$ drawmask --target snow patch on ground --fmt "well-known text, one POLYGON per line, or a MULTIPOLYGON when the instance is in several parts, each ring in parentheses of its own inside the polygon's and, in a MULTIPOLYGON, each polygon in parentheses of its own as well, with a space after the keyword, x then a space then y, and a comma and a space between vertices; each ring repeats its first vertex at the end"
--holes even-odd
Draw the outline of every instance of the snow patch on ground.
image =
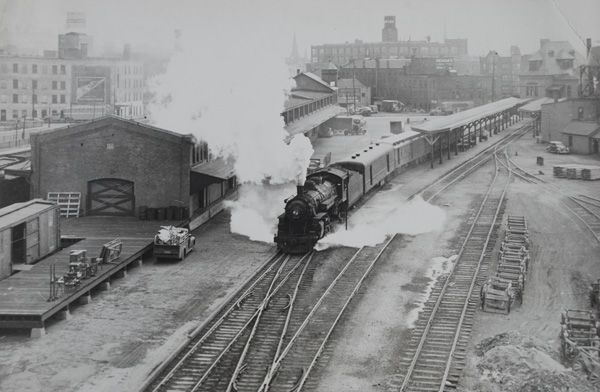
POLYGON ((409 312, 406 319, 407 328, 414 328, 419 315, 430 296, 434 286, 437 282, 439 277, 449 274, 453 268, 458 257, 458 255, 453 255, 449 257, 440 256, 432 258, 432 263, 424 275, 430 279, 425 291, 420 296, 418 301, 415 303, 416 307, 409 312))

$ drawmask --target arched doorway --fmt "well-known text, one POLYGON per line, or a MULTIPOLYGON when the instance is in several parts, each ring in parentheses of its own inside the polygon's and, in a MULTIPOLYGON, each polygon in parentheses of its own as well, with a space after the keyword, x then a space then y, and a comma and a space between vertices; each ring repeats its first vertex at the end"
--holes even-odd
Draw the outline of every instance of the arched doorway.
POLYGON ((93 180, 88 182, 88 204, 87 215, 118 215, 123 216, 134 215, 135 206, 134 183, 126 180, 111 178, 93 180))

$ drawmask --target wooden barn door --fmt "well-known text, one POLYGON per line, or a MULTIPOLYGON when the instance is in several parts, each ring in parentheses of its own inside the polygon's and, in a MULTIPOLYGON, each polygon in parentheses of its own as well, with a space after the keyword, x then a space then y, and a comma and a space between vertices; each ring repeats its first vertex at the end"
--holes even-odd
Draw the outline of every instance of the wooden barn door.
POLYGON ((107 178, 90 181, 88 183, 88 210, 87 215, 134 215, 135 204, 134 187, 134 183, 130 181, 118 179, 107 178))

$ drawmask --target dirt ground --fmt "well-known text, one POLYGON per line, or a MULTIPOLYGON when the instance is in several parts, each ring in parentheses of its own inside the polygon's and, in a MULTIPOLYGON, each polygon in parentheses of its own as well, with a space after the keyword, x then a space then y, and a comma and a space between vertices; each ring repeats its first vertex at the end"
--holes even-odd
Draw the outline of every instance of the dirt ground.
MULTIPOLYGON (((516 331, 527 338, 537 339, 548 344, 550 353, 558 359, 560 322, 560 312, 566 309, 590 310, 587 292, 589 284, 600 277, 600 245, 583 224, 561 205, 561 200, 567 195, 585 194, 598 197, 600 193, 600 181, 591 182, 578 180, 570 180, 552 177, 552 165, 558 163, 581 163, 600 164, 600 160, 585 156, 548 154, 544 150, 544 146, 524 137, 512 149, 512 156, 515 162, 531 173, 545 172, 539 177, 549 182, 553 187, 546 187, 517 180, 512 184, 509 192, 506 214, 525 215, 529 221, 530 234, 533 245, 532 259, 522 306, 516 308, 507 316, 480 312, 474 327, 471 342, 473 353, 461 381, 462 391, 505 390, 497 387, 497 383, 489 382, 489 377, 483 375, 480 364, 485 359, 475 354, 475 346, 485 339, 501 333, 516 331), (545 163, 544 167, 536 166, 535 156, 544 156, 545 163)), ((585 390, 581 386, 570 390, 585 390)), ((568 370, 556 372, 568 374, 568 370)))
MULTIPOLYGON (((156 263, 149 259, 141 268, 133 268, 125 279, 115 279, 110 290, 96 293, 91 303, 73 309, 71 319, 48 324, 45 338, 32 341, 27 333, 16 331, 0 334, 0 391, 135 391, 155 366, 185 339, 186 333, 207 317, 249 276, 273 253, 273 246, 253 242, 229 233, 229 216, 224 212, 199 230, 196 250, 181 263, 156 263)), ((454 188, 437 202, 447 213, 444 230, 413 236, 401 236, 394 242, 371 275, 367 287, 352 305, 327 354, 330 360, 319 370, 322 376, 319 391, 377 391, 389 389, 396 381, 397 364, 419 305, 425 301, 428 287, 434 277, 450 265, 442 260, 457 253, 458 243, 455 233, 475 207, 475 201, 491 177, 490 167, 471 176, 463 185, 454 188)), ((517 308, 508 316, 481 314, 473 334, 473 350, 478 341, 495 333, 513 329, 545 339, 557 339, 559 311, 566 306, 586 306, 582 292, 592 278, 600 277, 598 247, 592 249, 591 237, 579 223, 562 210, 557 200, 559 193, 515 180, 510 191, 507 212, 527 215, 536 248, 523 308, 517 308)), ((600 181, 595 183, 551 178, 551 163, 563 160, 578 160, 576 156, 560 156, 547 154, 529 138, 524 138, 518 145, 514 159, 533 173, 541 169, 535 165, 535 157, 543 153, 546 160, 543 177, 566 191, 600 195, 600 181)), ((431 171, 427 163, 398 176, 384 192, 395 192, 401 201, 450 168, 444 157, 444 164, 431 171)), ((359 137, 339 137, 320 140, 315 149, 327 150, 329 142, 341 151, 351 151, 359 137)), ((372 116, 372 136, 385 132, 387 122, 372 116)), ((452 165, 485 148, 489 143, 480 143, 475 149, 452 158, 452 165)), ((475 362, 465 375, 465 388, 470 388, 469 379, 476 380, 480 377, 475 362)))
MULTIPOLYGON (((506 214, 525 215, 529 220, 529 226, 534 248, 523 306, 514 308, 509 316, 478 312, 472 337, 470 359, 462 381, 463 391, 494 391, 513 390, 514 383, 506 390, 501 383, 503 379, 481 364, 487 360, 492 364, 514 362, 518 367, 523 361, 536 371, 522 373, 519 386, 531 386, 543 379, 557 387, 565 383, 576 390, 587 391, 589 386, 575 381, 557 360, 560 313, 565 308, 588 309, 587 288, 592 279, 600 278, 600 248, 586 228, 559 204, 563 194, 577 194, 600 195, 600 181, 592 182, 552 178, 552 165, 561 162, 599 162, 589 157, 551 155, 527 135, 509 149, 512 159, 530 173, 537 174, 553 185, 544 187, 514 179, 509 188, 506 214), (517 331, 523 336, 507 348, 496 348, 483 360, 476 353, 476 345, 484 339, 506 331, 517 331), (532 343, 519 346, 525 338, 541 342, 534 351, 532 343), (536 165, 536 156, 545 157, 545 166, 536 165), (482 382, 486 377, 493 381, 482 382)), ((329 360, 322 370, 318 391, 371 391, 396 390, 402 378, 396 375, 405 340, 409 338, 415 311, 424 300, 435 269, 441 267, 433 260, 439 256, 447 257, 456 253, 458 246, 456 231, 477 206, 477 201, 492 176, 493 165, 489 164, 458 185, 453 187, 435 202, 448 212, 444 228, 439 232, 404 237, 386 254, 373 274, 364 293, 350 311, 335 343, 330 350, 329 360)), ((421 167, 395 178, 394 183, 406 183, 405 194, 427 175, 421 167)), ((503 371, 518 374, 514 367, 506 366, 503 371)))
POLYGON ((272 246, 252 242, 238 236, 229 234, 229 215, 223 213, 197 231, 196 249, 182 262, 162 263, 147 259, 142 267, 131 269, 126 278, 114 280, 109 290, 92 295, 92 303, 72 309, 70 320, 52 322, 47 327, 47 335, 40 339, 30 339, 27 331, 13 331, 0 335, 0 391, 7 392, 37 391, 52 392, 79 391, 135 391, 154 367, 185 339, 187 332, 195 328, 204 319, 273 253, 272 246))

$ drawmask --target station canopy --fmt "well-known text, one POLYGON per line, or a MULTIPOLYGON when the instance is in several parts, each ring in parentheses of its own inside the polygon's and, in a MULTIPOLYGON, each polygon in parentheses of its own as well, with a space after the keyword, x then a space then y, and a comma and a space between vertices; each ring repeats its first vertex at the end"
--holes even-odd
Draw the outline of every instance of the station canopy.
MULTIPOLYGON (((528 112, 537 112, 541 110, 541 105, 546 104, 554 102, 554 99, 550 97, 545 97, 531 101, 519 108, 519 111, 528 112)), ((557 100, 561 102, 565 100, 564 98, 557 100)))
POLYGON ((483 118, 502 112, 515 107, 527 101, 519 98, 510 97, 463 111, 446 116, 435 117, 420 124, 411 125, 411 129, 426 134, 437 134, 461 127, 483 118))

